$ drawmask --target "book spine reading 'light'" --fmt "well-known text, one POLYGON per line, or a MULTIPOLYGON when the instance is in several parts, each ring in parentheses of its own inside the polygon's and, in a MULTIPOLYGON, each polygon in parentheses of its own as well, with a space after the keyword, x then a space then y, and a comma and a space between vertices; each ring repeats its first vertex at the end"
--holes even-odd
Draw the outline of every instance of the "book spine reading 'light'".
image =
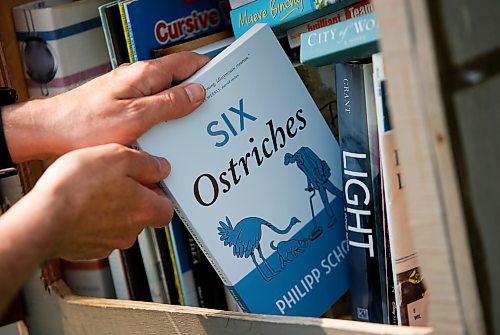
POLYGON ((380 214, 374 203, 377 196, 374 192, 374 187, 372 171, 371 163, 370 145, 366 112, 366 103, 364 91, 363 64, 336 64, 336 75, 340 144, 342 160, 342 175, 344 187, 345 215, 346 227, 349 244, 349 269, 352 299, 353 317, 356 320, 384 323, 385 319, 383 289, 384 284, 380 275, 380 265, 386 262, 381 256, 377 239, 376 215, 380 214))

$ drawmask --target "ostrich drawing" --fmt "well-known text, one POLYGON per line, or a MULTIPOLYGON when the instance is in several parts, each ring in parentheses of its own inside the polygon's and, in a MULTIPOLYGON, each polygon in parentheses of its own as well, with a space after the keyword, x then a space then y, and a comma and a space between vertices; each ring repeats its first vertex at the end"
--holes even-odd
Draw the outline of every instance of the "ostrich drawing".
POLYGON ((226 215, 226 223, 222 221, 219 221, 220 226, 218 228, 221 242, 222 240, 225 246, 233 247, 233 255, 239 258, 246 258, 251 257, 254 264, 264 279, 268 281, 278 274, 272 269, 267 260, 263 255, 260 244, 261 236, 262 236, 261 227, 265 226, 279 234, 287 234, 293 226, 301 221, 295 217, 292 217, 287 228, 283 230, 276 227, 272 224, 263 219, 256 217, 248 217, 241 220, 233 227, 229 218, 226 215), (260 265, 257 261, 254 252, 257 250, 262 262, 271 274, 270 276, 266 275, 260 265))

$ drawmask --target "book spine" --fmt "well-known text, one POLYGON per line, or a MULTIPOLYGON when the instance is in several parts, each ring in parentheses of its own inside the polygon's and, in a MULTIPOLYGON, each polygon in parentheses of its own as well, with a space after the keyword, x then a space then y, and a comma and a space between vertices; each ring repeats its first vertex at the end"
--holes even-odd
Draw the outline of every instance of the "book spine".
POLYGON ((129 285, 130 292, 132 300, 141 301, 152 302, 152 299, 141 253, 137 240, 129 249, 121 250, 122 257, 127 281, 129 285))
POLYGON ((125 273, 125 270, 120 250, 114 249, 108 258, 112 279, 116 294, 117 299, 126 300, 131 300, 131 296, 129 287, 125 273))
POLYGON ((372 169, 372 165, 378 162, 371 162, 370 145, 367 120, 366 101, 364 91, 364 76, 362 64, 336 64, 336 78, 340 144, 345 203, 345 219, 349 249, 349 270, 352 300, 353 319, 357 320, 384 323, 384 306, 386 302, 381 294, 384 290, 384 281, 380 274, 381 265, 385 264, 385 258, 379 249, 380 243, 377 238, 376 216, 381 213, 375 207, 375 199, 372 169))
POLYGON ((334 63, 339 63, 367 58, 378 51, 379 29, 374 13, 369 13, 364 15, 344 21, 319 29, 309 32, 301 34, 300 59, 302 63, 311 66, 321 66, 334 63))
POLYGON ((160 260, 161 260, 165 278, 165 283, 167 285, 170 303, 176 305, 180 305, 180 299, 178 290, 176 285, 176 281, 173 264, 170 255, 170 247, 168 243, 165 231, 165 228, 155 228, 154 231, 157 243, 157 246, 160 253, 160 260))
POLYGON ((279 9, 274 6, 273 3, 267 0, 262 1, 258 0, 238 7, 230 11, 231 21, 235 35, 238 38, 255 24, 258 23, 267 23, 269 26, 274 27, 291 21, 301 16, 311 13, 314 9, 314 0, 305 0, 298 2, 294 2, 290 1, 288 7, 279 9))
POLYGON ((112 68, 116 68, 117 66, 116 54, 114 48, 112 41, 112 36, 111 38, 110 32, 109 23, 106 16, 106 9, 107 5, 103 5, 98 7, 99 14, 101 21, 107 48, 109 57, 111 64, 112 68))
POLYGON ((199 306, 199 302, 195 280, 192 268, 192 262, 189 244, 187 237, 184 233, 183 228, 183 224, 175 213, 169 226, 173 240, 176 260, 180 277, 180 281, 183 294, 185 300, 184 304, 188 306, 199 306))
POLYGON ((154 249, 155 248, 153 242, 154 236, 152 236, 151 227, 147 227, 138 235, 138 241, 145 268, 147 278, 153 302, 162 303, 167 303, 167 294, 164 289, 164 285, 162 283, 158 264, 159 260, 154 249))
POLYGON ((108 23, 109 32, 113 46, 114 51, 116 59, 116 66, 124 63, 129 62, 128 52, 126 39, 119 9, 118 3, 117 2, 105 8, 105 12, 108 23))
POLYGON ((396 133, 390 122, 390 112, 386 103, 385 79, 382 54, 376 54, 372 56, 374 67, 373 78, 375 89, 376 104, 379 133, 381 164, 383 175, 384 197, 387 216, 388 234, 391 248, 392 280, 394 287, 396 308, 398 324, 409 326, 427 326, 427 299, 426 288, 420 272, 418 257, 411 237, 406 206, 404 180, 401 171, 401 164, 398 145, 395 137, 396 133))
POLYGON ((174 277, 175 288, 178 293, 178 297, 180 305, 185 305, 186 301, 183 290, 182 285, 181 273, 176 256, 175 246, 174 241, 172 235, 170 225, 162 229, 165 236, 168 247, 168 252, 169 252, 168 256, 171 260, 174 277))
POLYGON ((128 54, 129 62, 133 63, 134 61, 135 63, 135 55, 134 48, 131 35, 131 29, 129 20, 127 19, 127 15, 125 9, 125 5, 123 2, 119 2, 118 6, 122 23, 128 54))

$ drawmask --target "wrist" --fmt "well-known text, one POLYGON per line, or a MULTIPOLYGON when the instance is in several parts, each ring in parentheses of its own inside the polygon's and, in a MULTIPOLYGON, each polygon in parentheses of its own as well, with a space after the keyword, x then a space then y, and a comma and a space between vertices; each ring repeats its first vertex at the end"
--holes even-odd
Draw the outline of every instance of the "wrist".
POLYGON ((36 159, 44 159, 51 156, 50 148, 46 140, 47 130, 43 120, 47 119, 48 103, 49 98, 44 100, 33 100, 22 103, 2 107, 2 116, 4 134, 6 142, 12 161, 15 163, 36 159))

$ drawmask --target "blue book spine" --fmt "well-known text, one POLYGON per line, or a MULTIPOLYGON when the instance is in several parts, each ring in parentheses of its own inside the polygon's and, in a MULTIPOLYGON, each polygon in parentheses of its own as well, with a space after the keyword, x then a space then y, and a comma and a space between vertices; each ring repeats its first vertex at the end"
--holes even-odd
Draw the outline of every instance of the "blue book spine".
POLYGON ((136 60, 152 59, 152 49, 167 46, 210 34, 224 29, 230 26, 229 15, 226 2, 218 0, 210 0, 187 3, 181 0, 157 1, 159 0, 137 0, 124 4, 131 36, 134 42, 136 60))
POLYGON ((379 205, 381 191, 379 177, 372 174, 372 164, 379 164, 371 161, 373 156, 370 150, 377 150, 370 147, 369 127, 367 117, 364 83, 363 64, 336 64, 336 79, 340 145, 342 160, 342 176, 344 188, 345 220, 347 236, 349 243, 349 270, 352 300, 353 319, 357 320, 383 323, 387 323, 387 300, 384 293, 387 288, 385 274, 385 264, 384 249, 381 243, 385 237, 379 233, 380 227, 381 213, 379 205))
POLYGON ((374 53, 378 52, 379 28, 374 14, 370 13, 358 17, 316 30, 301 35, 300 59, 301 63, 311 66, 322 66, 334 63, 340 63, 349 61, 358 60, 369 57, 374 53))

